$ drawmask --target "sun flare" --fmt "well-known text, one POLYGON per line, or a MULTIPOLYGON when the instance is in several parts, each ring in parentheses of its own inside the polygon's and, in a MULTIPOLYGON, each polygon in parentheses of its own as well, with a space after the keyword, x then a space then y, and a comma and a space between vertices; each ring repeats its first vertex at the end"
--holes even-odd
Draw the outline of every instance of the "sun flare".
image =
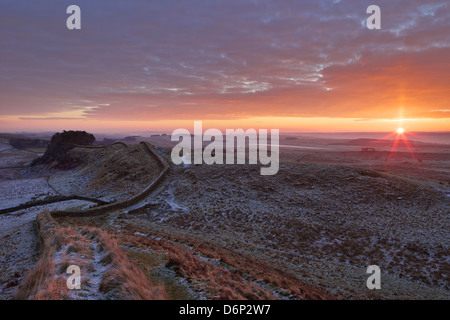
POLYGON ((397 134, 402 134, 406 131, 402 128, 399 128, 396 130, 397 134))

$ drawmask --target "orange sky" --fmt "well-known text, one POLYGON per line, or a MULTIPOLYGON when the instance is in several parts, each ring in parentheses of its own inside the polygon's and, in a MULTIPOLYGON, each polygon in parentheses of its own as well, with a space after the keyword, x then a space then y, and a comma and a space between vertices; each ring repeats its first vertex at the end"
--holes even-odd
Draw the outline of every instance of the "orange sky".
MULTIPOLYGON (((280 129, 282 133, 295 132, 389 132, 394 131, 398 128, 403 128, 407 131, 425 131, 429 132, 440 131, 449 131, 449 119, 407 119, 402 121, 396 120, 363 120, 347 118, 324 118, 261 117, 236 120, 203 120, 203 129, 212 128, 226 129, 231 128, 265 128, 280 129)), ((69 128, 77 130, 86 130, 91 132, 104 133, 136 132, 145 131, 165 132, 169 133, 176 128, 184 128, 193 131, 193 120, 172 120, 150 121, 116 121, 82 120, 17 120, 12 117, 2 123, 2 132, 55 131, 61 131, 69 128)))
POLYGON ((202 120, 205 127, 226 128, 277 128, 285 132, 325 132, 378 131, 391 132, 401 126, 410 131, 450 131, 450 5, 448 1, 437 1, 429 5, 420 0, 380 1, 382 16, 382 30, 369 30, 365 27, 366 7, 361 1, 351 0, 230 2, 225 1, 194 3, 190 1, 167 1, 150 4, 133 0, 126 3, 99 2, 79 1, 86 21, 81 30, 69 31, 61 21, 61 12, 65 13, 65 5, 43 0, 39 6, 12 2, 2 6, 0 16, 0 131, 53 131, 80 129, 95 132, 169 131, 176 128, 191 128, 194 120, 202 120))

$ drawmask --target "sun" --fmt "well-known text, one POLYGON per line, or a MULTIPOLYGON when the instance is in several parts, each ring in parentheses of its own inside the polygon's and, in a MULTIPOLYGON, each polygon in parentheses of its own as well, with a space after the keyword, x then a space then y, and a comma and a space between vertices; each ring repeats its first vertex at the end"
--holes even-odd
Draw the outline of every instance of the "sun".
POLYGON ((397 134, 402 134, 406 131, 402 128, 399 128, 396 130, 397 134))

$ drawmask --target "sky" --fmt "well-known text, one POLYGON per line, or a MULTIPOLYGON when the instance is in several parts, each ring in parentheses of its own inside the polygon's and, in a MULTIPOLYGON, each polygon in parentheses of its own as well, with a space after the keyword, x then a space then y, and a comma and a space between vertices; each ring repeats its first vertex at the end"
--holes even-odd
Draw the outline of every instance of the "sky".
POLYGON ((0 0, 0 132, 83 129, 95 132, 109 132, 192 128, 194 120, 203 120, 205 127, 226 128, 278 128, 286 131, 311 132, 356 131, 392 131, 401 126, 413 131, 450 131, 450 1, 402 0, 398 1, 332 0, 285 0, 281 1, 233 0, 201 0, 49 1, 0 0), (66 8, 73 3, 81 8, 81 30, 68 30, 66 26, 66 8), (381 30, 370 30, 366 27, 367 7, 376 3, 381 9, 381 30))

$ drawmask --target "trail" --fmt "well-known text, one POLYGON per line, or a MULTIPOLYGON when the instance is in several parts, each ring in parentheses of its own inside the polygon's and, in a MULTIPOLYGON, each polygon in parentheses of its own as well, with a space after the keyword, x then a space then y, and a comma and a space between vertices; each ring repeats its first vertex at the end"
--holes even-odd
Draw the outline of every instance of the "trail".
MULTIPOLYGON (((0 210, 0 232, 2 236, 0 240, 0 299, 11 299, 15 293, 18 284, 22 282, 27 272, 31 269, 38 259, 39 255, 39 239, 36 234, 35 221, 37 214, 45 209, 50 210, 50 214, 56 214, 60 216, 71 216, 71 217, 108 214, 118 210, 125 210, 141 206, 146 204, 151 194, 156 190, 160 192, 157 188, 164 179, 169 169, 168 164, 149 146, 143 143, 144 149, 149 156, 157 159, 163 169, 158 176, 145 187, 140 193, 132 197, 116 203, 111 203, 98 199, 76 195, 70 196, 58 196, 52 199, 36 200, 0 210), (63 210, 68 204, 81 202, 97 203, 98 206, 80 210, 63 210)), ((85 290, 83 295, 78 296, 81 292, 72 291, 73 299, 105 299, 98 289, 105 268, 102 264, 103 255, 97 241, 93 239, 93 258, 89 261, 92 266, 92 270, 88 276, 90 281, 86 284, 87 294, 85 290)), ((94 146, 98 148, 104 148, 109 146, 94 146)))

